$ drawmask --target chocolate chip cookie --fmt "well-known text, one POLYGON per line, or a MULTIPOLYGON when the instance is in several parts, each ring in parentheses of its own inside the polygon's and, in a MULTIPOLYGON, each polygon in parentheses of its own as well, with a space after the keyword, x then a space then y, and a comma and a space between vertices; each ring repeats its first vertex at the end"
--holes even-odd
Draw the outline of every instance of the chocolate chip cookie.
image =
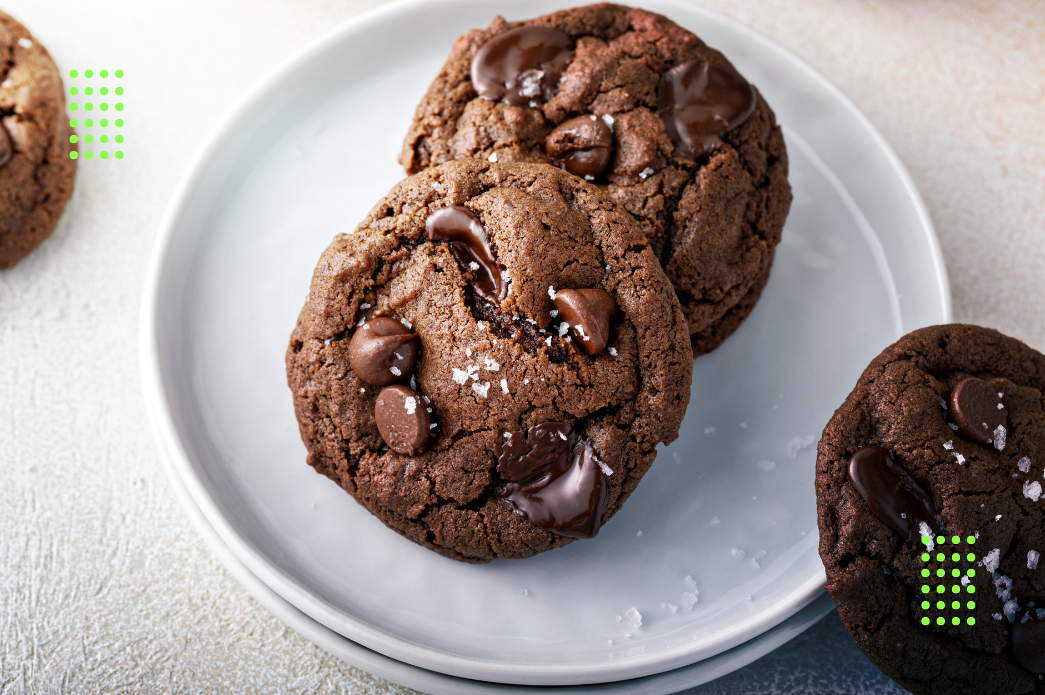
POLYGON ((0 11, 0 268, 12 267, 52 233, 72 192, 77 163, 68 155, 76 146, 69 141, 73 132, 65 116, 63 84, 57 68, 46 49, 16 20, 0 11))
POLYGON ((600 188, 548 165, 462 159, 429 169, 400 183, 376 206, 353 234, 337 236, 321 257, 286 356, 288 379, 310 465, 335 481, 393 530, 446 556, 470 562, 527 557, 594 534, 619 509, 654 460, 658 443, 674 441, 688 402, 692 366, 688 328, 673 290, 635 221, 600 188))
POLYGON ((819 443, 816 476, 820 554, 827 571, 827 590, 834 596, 840 617, 859 647, 887 675, 916 695, 1045 693, 1045 563, 1039 561, 1045 549, 1045 400, 1045 355, 994 330, 968 325, 945 325, 916 330, 889 347, 868 366, 856 386, 828 424, 819 443))
POLYGON ((499 162, 529 161, 555 164, 600 186, 638 219, 680 300, 690 328, 695 356, 714 349, 740 325, 754 307, 766 282, 791 200, 785 142, 770 106, 724 56, 663 16, 619 5, 596 4, 514 23, 497 16, 486 30, 473 30, 461 37, 419 105, 399 159, 409 173, 464 156, 499 162))

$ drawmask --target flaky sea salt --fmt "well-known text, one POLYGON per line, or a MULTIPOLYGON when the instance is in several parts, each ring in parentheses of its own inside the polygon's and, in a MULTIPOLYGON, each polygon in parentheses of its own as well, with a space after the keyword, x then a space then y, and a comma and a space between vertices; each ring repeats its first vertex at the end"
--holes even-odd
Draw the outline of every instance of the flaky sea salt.
MULTIPOLYGON (((607 465, 601 461, 597 461, 598 464, 603 474, 608 477, 613 475, 613 470, 607 465)), ((639 533, 641 536, 641 531, 639 533)))
MULTIPOLYGON (((979 563, 982 566, 989 572, 995 572, 1000 564, 1000 549, 996 548, 988 553, 979 563)), ((930 547, 930 552, 933 550, 930 547)))
POLYGON ((1017 466, 1020 471, 1024 473, 1028 473, 1031 466, 1031 462, 1030 458, 1025 456, 1018 460, 1017 466))
POLYGON ((967 587, 969 584, 971 580, 970 579, 967 575, 963 575, 961 578, 960 582, 963 587, 967 587))
POLYGON ((767 556, 767 551, 761 549, 750 561, 751 565, 757 570, 761 569, 760 562, 767 556))
POLYGON ((1018 602, 1014 599, 1006 602, 1003 607, 1003 612, 1005 616, 1010 623, 1014 621, 1016 613, 1018 609, 1018 602))
POLYGON ((442 184, 438 182, 432 182, 432 187, 435 191, 440 192, 442 189, 442 184))
POLYGON ((1024 483, 1023 488, 1023 492, 1024 496, 1036 502, 1038 501, 1042 493, 1042 486, 1037 480, 1030 483, 1024 483))
POLYGON ((471 365, 466 368, 467 374, 473 381, 477 381, 478 379, 477 375, 479 370, 479 365, 471 365))
POLYGON ((662 603, 661 605, 663 609, 669 610, 672 614, 676 614, 678 609, 677 605, 670 603, 662 603))
POLYGON ((948 426, 953 430, 956 431, 958 430, 958 426, 956 424, 948 422, 948 426))
POLYGON ((469 263, 469 269, 474 272, 478 270, 480 266, 477 262, 473 261, 469 263))
POLYGON ((1040 558, 1040 553, 1035 550, 1029 550, 1027 557, 1027 565, 1028 569, 1034 570, 1037 568, 1038 562, 1040 558))
POLYGON ((452 368, 453 380, 460 385, 464 385, 467 381, 469 376, 467 371, 456 368, 452 368))
POLYGON ((484 361, 485 368, 489 371, 499 371, 500 366, 498 362, 490 358, 485 358, 484 361))
POLYGON ((606 125, 612 129, 614 124, 614 117, 608 114, 606 114, 601 117, 603 121, 606 125))
POLYGON ((633 607, 624 612, 624 618, 629 627, 633 629, 637 629, 642 626, 642 617, 638 610, 634 607, 633 607))
MULTIPOLYGON (((554 300, 556 296, 556 292, 553 285, 548 287, 548 292, 550 299, 554 300)), ((553 310, 552 316, 556 316, 558 312, 553 310)))
POLYGON ((407 414, 414 414, 418 405, 415 397, 407 397, 404 402, 404 406, 407 414))
POLYGON ((1001 520, 1002 516, 1001 514, 1000 514, 996 516, 994 520, 997 521, 1001 520))
POLYGON ((506 379, 501 379, 500 384, 502 392, 506 394, 510 392, 509 391, 508 384, 506 379))
POLYGON ((17 41, 20 47, 27 48, 31 48, 33 45, 32 41, 26 38, 22 38, 17 41))
POLYGON ((371 304, 366 302, 365 302, 360 305, 360 309, 366 310, 371 308, 371 304))
POLYGON ((730 551, 731 556, 738 561, 743 560, 746 555, 745 551, 740 548, 733 546, 730 551))
POLYGON ((390 372, 395 376, 401 376, 402 374, 401 370, 397 367, 393 365, 393 366, 390 367, 390 372))
POLYGON ((919 523, 919 532, 922 537, 928 537, 929 541, 926 545, 928 552, 932 552, 934 548, 934 534, 926 522, 923 521, 919 523))
POLYGON ((484 398, 488 397, 488 393, 490 385, 490 382, 486 382, 481 387, 478 383, 474 383, 471 385, 473 390, 479 395, 484 398))
POLYGON ((812 445, 815 441, 815 437, 810 435, 805 437, 797 436, 790 440, 787 445, 788 456, 793 459, 797 457, 798 453, 802 450, 812 445))
POLYGON ((999 451, 1005 450, 1007 433, 1006 429, 1004 425, 999 425, 994 432, 994 447, 999 451))
POLYGON ((488 158, 488 161, 495 163, 496 163, 498 158, 496 153, 492 153, 488 158))
POLYGON ((566 335, 569 329, 569 324, 564 321, 558 327, 558 333, 560 337, 566 335))
POLYGON ((647 167, 639 173, 639 177, 643 180, 647 178, 651 175, 655 173, 655 172, 651 167, 647 167))
POLYGON ((966 460, 964 456, 960 453, 956 452, 952 452, 956 459, 958 464, 963 465, 965 464, 966 460))
POLYGON ((1012 579, 1007 576, 995 573, 993 575, 993 583, 995 587, 997 597, 1004 601, 1012 600, 1012 588, 1013 584, 1012 579))
POLYGON ((943 447, 947 450, 952 450, 953 448, 953 440, 949 440, 943 444, 943 447))
POLYGON ((616 347, 611 347, 607 349, 610 355, 615 357, 619 355, 618 354, 616 347))

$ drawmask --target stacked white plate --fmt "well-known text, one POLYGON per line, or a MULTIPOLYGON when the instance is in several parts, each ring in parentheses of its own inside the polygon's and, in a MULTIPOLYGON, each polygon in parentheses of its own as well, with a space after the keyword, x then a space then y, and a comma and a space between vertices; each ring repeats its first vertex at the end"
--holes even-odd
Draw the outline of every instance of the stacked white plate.
POLYGON ((723 51, 766 97, 786 130, 794 201, 768 287, 750 318, 719 350, 696 361, 690 406, 678 441, 665 448, 623 510, 593 539, 523 561, 502 561, 476 566, 454 562, 404 540, 306 465, 283 369, 284 351, 319 255, 336 233, 350 231, 403 174, 395 159, 413 111, 457 36, 500 13, 513 20, 568 6, 558 2, 509 3, 486 0, 415 1, 392 4, 337 29, 284 66, 227 119, 184 180, 164 220, 144 293, 141 342, 144 387, 156 434, 186 508, 214 551, 254 596, 294 629, 336 656, 389 679, 430 692, 589 692, 670 693, 728 673, 787 641, 831 609, 817 547, 813 462, 820 431, 870 359, 905 332, 951 319, 947 277, 930 220, 906 171, 873 127, 833 86, 785 49, 717 15, 673 0, 645 2, 723 51))

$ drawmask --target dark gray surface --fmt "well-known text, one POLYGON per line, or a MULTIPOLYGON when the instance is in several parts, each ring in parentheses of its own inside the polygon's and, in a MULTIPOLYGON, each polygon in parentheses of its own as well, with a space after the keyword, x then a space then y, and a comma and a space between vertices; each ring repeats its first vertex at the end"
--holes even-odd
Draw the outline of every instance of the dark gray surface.
POLYGON ((814 626, 781 647, 744 668, 710 683, 684 691, 678 695, 812 695, 905 695, 906 691, 880 672, 857 647, 842 624, 836 612, 832 611, 814 626))

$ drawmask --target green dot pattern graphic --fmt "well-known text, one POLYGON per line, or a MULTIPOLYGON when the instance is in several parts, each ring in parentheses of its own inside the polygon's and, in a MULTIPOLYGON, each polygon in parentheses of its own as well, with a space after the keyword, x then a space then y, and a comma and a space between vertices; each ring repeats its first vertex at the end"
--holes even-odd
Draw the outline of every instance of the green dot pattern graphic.
MULTIPOLYGON (((100 147, 109 145, 111 141, 122 145, 125 140, 123 134, 111 135, 104 131, 82 132, 70 136, 69 141, 71 145, 92 145, 100 149, 86 149, 82 151, 70 150, 69 159, 102 160, 123 160, 124 150, 111 151, 100 147)), ((92 83, 81 82, 80 84, 70 85, 68 91, 70 97, 108 96, 110 92, 116 96, 122 97, 126 92, 123 86, 110 86, 110 82, 100 83, 96 82, 92 83)), ((74 114, 79 111, 93 112, 97 106, 98 111, 106 112, 112 109, 119 112, 123 112, 125 104, 121 101, 113 103, 106 101, 95 102, 89 101, 69 101, 68 110, 74 114)), ((121 69, 114 70, 72 69, 67 73, 72 80, 108 80, 110 76, 121 80, 125 72, 121 69)), ((105 129, 110 128, 110 122, 106 117, 96 121, 90 118, 80 120, 72 116, 69 121, 70 128, 105 129)), ((122 128, 125 124, 123 118, 118 118, 111 124, 117 128, 122 128)))
POLYGON ((961 613, 975 610, 977 603, 972 600, 962 600, 962 580, 968 584, 964 588, 968 594, 975 594, 975 587, 970 580, 977 575, 975 569, 964 565, 974 563, 977 559, 976 553, 956 547, 948 548, 944 546, 975 545, 975 536, 970 535, 965 538, 955 535, 949 538, 940 535, 933 537, 926 535, 920 538, 927 549, 918 556, 923 563, 932 562, 951 565, 947 567, 925 567, 921 569, 921 576, 926 583, 920 586, 920 593, 925 597, 917 605, 923 615, 918 619, 922 626, 946 626, 975 625, 975 618, 961 613), (927 594, 937 594, 937 600, 929 601, 927 594), (931 544, 937 549, 933 554, 931 544))

